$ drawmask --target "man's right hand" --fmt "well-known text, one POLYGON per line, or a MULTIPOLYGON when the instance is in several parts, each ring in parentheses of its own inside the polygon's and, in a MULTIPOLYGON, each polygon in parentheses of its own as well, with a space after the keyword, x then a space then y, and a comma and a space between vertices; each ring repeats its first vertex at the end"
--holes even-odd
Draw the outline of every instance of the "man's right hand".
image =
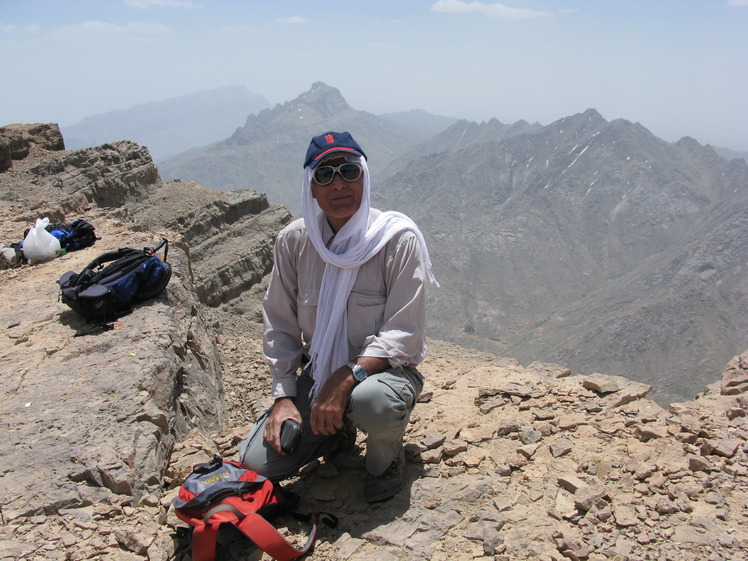
POLYGON ((275 404, 266 421, 263 436, 265 441, 277 452, 282 455, 287 455, 282 449, 280 435, 283 422, 289 419, 293 419, 302 425, 302 418, 292 398, 290 397, 276 399, 275 404))

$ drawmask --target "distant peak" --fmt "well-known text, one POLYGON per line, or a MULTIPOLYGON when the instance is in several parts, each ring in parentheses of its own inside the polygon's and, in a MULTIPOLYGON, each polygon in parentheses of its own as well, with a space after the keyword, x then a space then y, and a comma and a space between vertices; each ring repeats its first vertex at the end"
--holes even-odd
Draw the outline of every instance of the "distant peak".
POLYGON ((566 131, 575 130, 579 133, 585 131, 589 132, 597 130, 606 125, 608 123, 597 110, 590 108, 581 113, 565 117, 556 121, 548 126, 553 129, 557 129, 566 131))
POLYGON ((688 136, 684 136, 676 142, 676 146, 682 147, 693 148, 701 148, 702 146, 697 140, 692 137, 688 136))
POLYGON ((305 104, 321 114, 327 116, 349 109, 349 106, 338 89, 327 85, 322 82, 315 82, 309 91, 302 94, 291 103, 296 104, 305 104))
POLYGON ((602 116, 596 109, 592 108, 587 108, 589 109, 585 110, 582 116, 589 119, 592 118, 601 120, 605 120, 602 116))
POLYGON ((595 108, 589 108, 582 113, 572 116, 567 118, 567 119, 576 121, 582 123, 587 123, 594 127, 600 126, 606 124, 607 122, 604 118, 595 108))
POLYGON ((322 92, 337 93, 339 96, 340 94, 339 90, 320 81, 313 83, 308 93, 322 92))

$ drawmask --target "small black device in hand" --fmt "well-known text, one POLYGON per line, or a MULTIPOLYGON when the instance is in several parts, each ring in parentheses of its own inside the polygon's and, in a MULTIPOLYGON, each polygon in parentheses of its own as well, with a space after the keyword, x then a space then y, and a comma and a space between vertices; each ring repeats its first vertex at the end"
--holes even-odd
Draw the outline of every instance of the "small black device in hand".
POLYGON ((283 422, 281 429, 281 447, 283 451, 289 454, 294 452, 298 444, 302 434, 301 425, 296 421, 292 419, 288 419, 283 422))

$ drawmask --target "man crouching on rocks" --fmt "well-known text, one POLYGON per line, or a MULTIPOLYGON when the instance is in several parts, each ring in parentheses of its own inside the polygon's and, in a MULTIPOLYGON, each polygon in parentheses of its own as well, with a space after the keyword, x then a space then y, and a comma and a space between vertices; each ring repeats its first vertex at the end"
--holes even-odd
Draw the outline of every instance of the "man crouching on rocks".
POLYGON ((274 247, 274 266, 264 302, 264 351, 272 377, 273 405, 260 419, 240 445, 241 463, 274 481, 288 478, 310 461, 355 442, 355 428, 367 433, 365 463, 368 474, 364 486, 364 500, 375 503, 390 499, 403 487, 403 438, 411 412, 422 389, 423 378, 416 368, 425 355, 425 279, 436 284, 424 239, 416 224, 403 214, 370 209, 370 178, 364 151, 348 132, 329 132, 312 138, 304 161, 305 175, 302 194, 303 217, 281 230, 274 247), (301 438, 294 447, 282 447, 282 427, 284 440, 294 428, 289 419, 301 425, 301 438))

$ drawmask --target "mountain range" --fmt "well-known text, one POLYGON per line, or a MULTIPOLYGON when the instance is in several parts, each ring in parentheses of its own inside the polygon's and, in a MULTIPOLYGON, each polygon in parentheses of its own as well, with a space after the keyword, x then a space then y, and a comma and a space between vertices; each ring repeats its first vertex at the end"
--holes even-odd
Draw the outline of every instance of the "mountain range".
POLYGON ((196 146, 201 146, 223 139, 244 123, 248 115, 269 107, 269 103, 263 96, 249 92, 245 87, 231 86, 185 95, 170 99, 135 106, 125 110, 118 110, 87 117, 75 124, 61 127, 67 149, 75 149, 96 146, 121 140, 131 140, 148 147, 152 158, 157 162, 165 158, 176 155, 196 146))
MULTIPOLYGON (((300 193, 303 157, 310 138, 327 130, 352 130, 368 155, 373 176, 388 168, 396 157, 434 136, 435 125, 429 114, 417 113, 393 114, 383 117, 351 108, 337 89, 318 82, 306 93, 293 100, 248 117, 244 126, 238 129, 228 138, 205 147, 194 149, 159 163, 159 170, 163 180, 178 178, 219 190, 250 189, 268 194, 274 202, 286 205, 295 214, 301 214, 300 193)), ((435 117, 437 123, 447 126, 455 119, 435 117)))
POLYGON ((158 162, 162 180, 177 178, 220 190, 250 189, 267 194, 269 201, 286 205, 293 214, 300 215, 301 161, 310 137, 328 130, 350 130, 367 152, 372 178, 374 207, 404 211, 417 221, 427 239, 441 288, 429 291, 429 335, 529 362, 535 360, 556 361, 582 373, 600 372, 621 375, 654 385, 653 397, 662 403, 688 399, 718 376, 724 363, 748 345, 748 277, 745 270, 748 259, 748 170, 744 159, 726 159, 713 148, 686 137, 673 144, 652 135, 643 125, 619 119, 608 121, 594 109, 544 125, 522 121, 507 125, 494 119, 480 123, 435 116, 419 111, 379 116, 351 108, 338 90, 319 81, 295 99, 248 116, 244 125, 222 140, 158 162))
POLYGON ((492 126, 457 123, 444 135, 461 140, 447 151, 443 139, 434 141, 440 150, 414 161, 382 183, 380 200, 411 215, 428 233, 432 256, 443 288, 431 292, 432 335, 527 361, 542 359, 565 364, 576 371, 621 374, 656 386, 654 397, 665 403, 695 393, 724 358, 746 343, 748 302, 748 171, 744 160, 725 161, 713 150, 687 138, 672 145, 657 138, 641 125, 619 120, 608 122, 597 112, 592 109, 533 131, 488 138, 480 130, 492 126))

